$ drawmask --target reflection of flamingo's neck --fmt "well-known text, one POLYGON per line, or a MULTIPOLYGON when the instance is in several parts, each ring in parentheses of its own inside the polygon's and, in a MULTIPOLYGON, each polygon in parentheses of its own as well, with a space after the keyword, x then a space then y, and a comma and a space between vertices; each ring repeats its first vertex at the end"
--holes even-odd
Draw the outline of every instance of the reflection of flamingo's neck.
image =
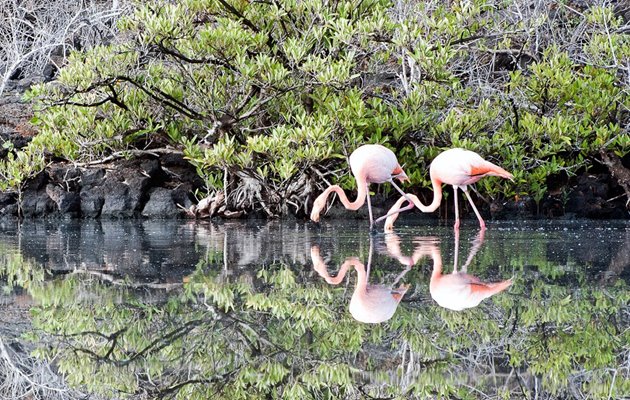
POLYGON ((390 256, 396 259, 403 265, 410 267, 414 265, 415 261, 412 257, 404 256, 401 251, 400 246, 400 238, 393 233, 389 233, 386 237, 385 240, 387 252, 390 256))
POLYGON ((349 268, 352 264, 352 261, 348 260, 346 260, 341 266, 339 271, 335 277, 330 277, 332 276, 328 275, 324 277, 326 281, 330 284, 335 285, 339 284, 345 277, 346 274, 349 268))
POLYGON ((440 251, 436 248, 433 248, 430 254, 433 260, 433 268, 431 278, 431 280, 441 277, 443 269, 443 265, 440 251))
POLYGON ((335 277, 328 276, 325 279, 329 284, 336 285, 340 283, 345 277, 346 271, 347 273, 347 268, 342 268, 335 277))
POLYGON ((321 263, 317 263, 316 266, 317 271, 326 281, 328 283, 332 285, 337 285, 344 279, 347 272, 350 266, 354 266, 358 273, 359 278, 357 284, 357 289, 362 282, 365 282, 362 287, 365 288, 367 287, 367 276, 364 265, 356 258, 352 257, 347 259, 341 266, 336 276, 333 277, 328 274, 325 263, 321 259, 321 263))
POLYGON ((313 263, 313 267, 316 272, 330 284, 334 285, 338 284, 343 280, 348 269, 354 263, 353 259, 349 259, 344 262, 340 268, 340 269, 335 277, 331 277, 327 270, 327 266, 325 262, 322 258, 318 246, 313 246, 311 249, 311 258, 313 263))
POLYGON ((367 292, 368 282, 368 278, 366 270, 364 265, 360 262, 356 262, 352 264, 357 272, 357 282, 355 288, 355 293, 362 292, 367 292))

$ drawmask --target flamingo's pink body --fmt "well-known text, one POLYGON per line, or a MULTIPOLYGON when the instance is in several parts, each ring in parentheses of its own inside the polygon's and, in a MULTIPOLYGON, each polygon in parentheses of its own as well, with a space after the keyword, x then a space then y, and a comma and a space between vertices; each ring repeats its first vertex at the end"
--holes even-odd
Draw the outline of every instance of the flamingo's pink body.
POLYGON ((430 168, 430 175, 434 192, 434 197, 432 203, 426 206, 420 202, 417 196, 411 194, 401 197, 388 213, 384 231, 392 231, 394 223, 398 216, 398 212, 413 208, 414 204, 423 212, 434 212, 439 206, 442 199, 442 184, 449 184, 453 186, 454 190, 455 214, 455 230, 459 229, 460 222, 459 217, 457 194, 457 189, 461 188, 469 201, 478 219, 481 228, 485 229, 485 223, 468 193, 467 186, 476 182, 486 176, 496 176, 512 180, 513 175, 500 167, 484 159, 475 152, 459 148, 453 148, 440 153, 432 162, 430 168), (411 200, 411 204, 401 209, 404 202, 411 200))
POLYGON ((330 185, 323 193, 318 196, 314 202, 311 214, 311 219, 315 222, 319 221, 321 211, 326 205, 327 199, 331 192, 337 193, 345 208, 351 210, 357 210, 364 205, 367 199, 371 228, 373 220, 368 187, 370 183, 379 183, 390 182, 405 197, 405 193, 393 182, 394 177, 402 182, 409 179, 399 164, 395 155, 392 151, 381 145, 376 144, 362 145, 350 155, 349 162, 352 173, 354 175, 357 185, 357 199, 351 202, 339 185, 330 185))

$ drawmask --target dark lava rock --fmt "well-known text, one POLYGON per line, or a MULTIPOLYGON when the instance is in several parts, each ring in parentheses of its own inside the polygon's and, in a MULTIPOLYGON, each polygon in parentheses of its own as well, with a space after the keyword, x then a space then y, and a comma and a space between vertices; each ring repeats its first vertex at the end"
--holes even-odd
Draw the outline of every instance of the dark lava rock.
POLYGON ((106 173, 106 170, 102 168, 96 169, 87 169, 82 171, 81 178, 80 182, 81 190, 87 190, 102 185, 104 181, 106 173))
POLYGON ((103 193, 104 203, 101 212, 101 216, 116 217, 134 217, 142 208, 145 191, 148 187, 150 178, 139 174, 138 171, 133 171, 126 169, 117 173, 108 173, 105 180, 103 193))
POLYGON ((89 218, 94 218, 99 217, 104 203, 103 187, 91 187, 80 191, 80 200, 81 216, 89 218))
POLYGON ((609 174, 603 173, 593 174, 585 172, 577 176, 576 183, 566 197, 564 207, 567 213, 571 213, 580 218, 605 219, 621 219, 629 217, 624 210, 625 196, 618 197, 624 192, 611 178, 609 174))
POLYGON ((161 218, 178 216, 182 211, 177 205, 173 197, 171 190, 159 187, 151 190, 149 194, 149 199, 145 205, 141 215, 145 217, 161 218))
MULTIPOLYGON (((143 158, 96 167, 80 167, 62 162, 54 163, 27 183, 23 191, 21 208, 23 217, 37 217, 132 218, 136 217, 167 218, 181 217, 192 204, 192 193, 203 185, 194 168, 181 157, 169 156, 166 161, 167 167, 163 168, 161 158, 143 158)), ((0 216, 18 216, 18 198, 16 194, 0 194, 0 216)))
POLYGON ((80 204, 80 196, 78 192, 73 192, 67 191, 56 185, 52 184, 47 184, 45 191, 49 198, 55 202, 57 206, 57 211, 61 214, 68 215, 74 217, 80 216, 81 207, 80 204))

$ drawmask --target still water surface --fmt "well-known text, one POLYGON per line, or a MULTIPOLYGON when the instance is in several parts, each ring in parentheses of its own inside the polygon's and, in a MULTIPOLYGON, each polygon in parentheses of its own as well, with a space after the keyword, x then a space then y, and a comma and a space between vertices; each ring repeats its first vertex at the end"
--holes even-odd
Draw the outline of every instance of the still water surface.
POLYGON ((498 399, 630 398, 630 222, 492 222, 484 233, 466 225, 456 237, 451 227, 415 222, 399 225, 395 234, 369 234, 366 221, 347 220, 317 225, 300 222, 65 221, 0 223, 0 322, 0 397, 5 398, 212 398, 419 398, 498 399))

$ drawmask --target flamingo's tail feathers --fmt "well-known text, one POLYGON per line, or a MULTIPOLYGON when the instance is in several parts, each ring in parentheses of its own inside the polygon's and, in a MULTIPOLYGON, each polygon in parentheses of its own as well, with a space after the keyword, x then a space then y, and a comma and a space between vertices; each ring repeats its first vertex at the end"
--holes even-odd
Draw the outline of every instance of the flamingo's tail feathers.
POLYGON ((513 175, 504 169, 492 163, 486 161, 483 163, 478 165, 472 166, 471 171, 471 175, 476 176, 496 176, 507 179, 513 180, 513 175))
POLYGON ((401 285, 398 289, 393 289, 391 292, 392 297, 398 302, 400 302, 410 286, 409 284, 403 284, 405 285, 401 285))
POLYGON ((509 279, 504 281, 493 283, 474 283, 470 286, 473 293, 483 294, 485 298, 501 292, 506 289, 512 285, 512 280, 509 279))
POLYGON ((504 281, 493 283, 491 283, 488 285, 499 290, 500 291, 502 291, 508 288, 512 285, 513 281, 510 279, 504 281))

